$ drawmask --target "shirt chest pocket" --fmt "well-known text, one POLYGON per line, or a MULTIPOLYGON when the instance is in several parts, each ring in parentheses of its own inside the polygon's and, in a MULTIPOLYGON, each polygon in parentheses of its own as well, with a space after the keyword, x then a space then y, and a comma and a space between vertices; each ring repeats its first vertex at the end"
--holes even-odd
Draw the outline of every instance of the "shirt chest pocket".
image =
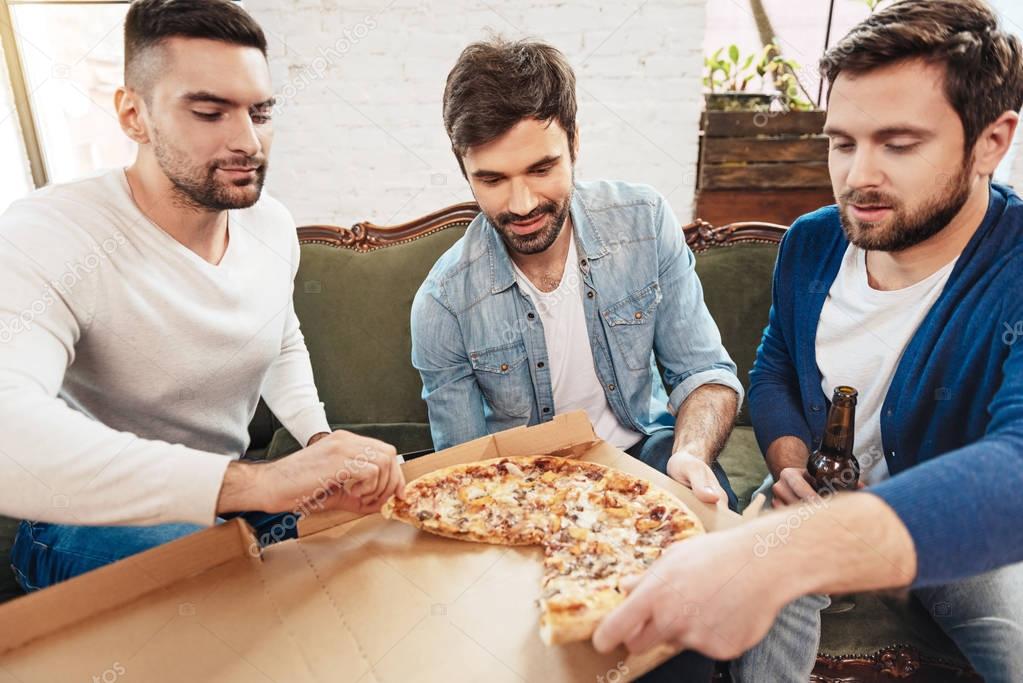
POLYGON ((653 349, 655 328, 655 313, 662 299, 662 294, 659 284, 655 282, 630 294, 625 298, 603 310, 602 315, 609 330, 609 335, 628 368, 635 370, 644 370, 649 368, 653 349))
POLYGON ((470 352, 470 358, 477 382, 484 395, 487 402, 493 411, 506 416, 527 417, 531 413, 533 391, 525 347, 522 341, 488 349, 470 352))

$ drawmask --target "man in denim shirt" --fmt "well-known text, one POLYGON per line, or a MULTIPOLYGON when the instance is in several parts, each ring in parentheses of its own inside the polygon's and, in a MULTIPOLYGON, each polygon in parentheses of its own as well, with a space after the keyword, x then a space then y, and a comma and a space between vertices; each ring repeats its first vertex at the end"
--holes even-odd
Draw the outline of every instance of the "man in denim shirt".
POLYGON ((570 410, 585 409, 599 436, 692 488, 701 501, 735 501, 716 459, 730 432, 744 392, 704 301, 692 254, 677 220, 664 198, 650 187, 609 181, 575 182, 573 170, 578 144, 574 74, 558 50, 536 42, 507 43, 499 39, 466 47, 448 78, 444 99, 444 120, 456 157, 482 210, 461 240, 439 259, 416 296, 412 310, 412 360, 422 376, 435 448, 441 449, 508 428, 541 423, 570 410))

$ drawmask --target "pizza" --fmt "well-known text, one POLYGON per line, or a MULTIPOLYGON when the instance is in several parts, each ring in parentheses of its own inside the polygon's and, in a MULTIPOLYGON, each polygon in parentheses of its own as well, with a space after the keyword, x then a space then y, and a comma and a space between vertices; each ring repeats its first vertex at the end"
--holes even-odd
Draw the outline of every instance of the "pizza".
POLYGON ((704 532, 701 522, 678 499, 639 478, 599 464, 555 456, 522 456, 492 459, 443 468, 420 477, 407 485, 404 500, 392 496, 381 509, 384 517, 399 520, 436 535, 468 541, 502 545, 542 545, 544 552, 544 578, 539 602, 541 613, 540 637, 549 645, 590 639, 600 620, 626 597, 619 583, 628 576, 642 573, 672 543, 704 532))

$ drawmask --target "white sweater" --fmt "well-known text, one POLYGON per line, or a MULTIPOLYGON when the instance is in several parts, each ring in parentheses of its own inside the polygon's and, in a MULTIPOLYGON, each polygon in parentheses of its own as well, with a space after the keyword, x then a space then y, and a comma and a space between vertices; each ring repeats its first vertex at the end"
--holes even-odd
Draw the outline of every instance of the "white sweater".
POLYGON ((219 266, 208 263, 146 218, 134 204, 122 169, 67 184, 45 188, 13 204, 0 218, 0 514, 54 523, 146 525, 179 521, 212 525, 224 470, 249 446, 248 427, 261 393, 274 413, 301 443, 329 428, 313 380, 308 353, 292 305, 293 283, 300 256, 294 221, 283 205, 266 195, 250 209, 228 212, 228 248, 219 266))

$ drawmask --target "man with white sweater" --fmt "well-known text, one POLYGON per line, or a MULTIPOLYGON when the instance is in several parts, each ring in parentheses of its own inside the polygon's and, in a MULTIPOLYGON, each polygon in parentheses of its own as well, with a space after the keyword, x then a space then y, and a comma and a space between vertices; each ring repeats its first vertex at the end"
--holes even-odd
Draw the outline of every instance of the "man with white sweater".
POLYGON ((222 516, 247 510, 282 512, 301 508, 313 496, 331 509, 374 510, 405 484, 391 445, 330 429, 314 384, 309 357, 291 301, 299 251, 293 218, 279 202, 261 194, 272 136, 272 96, 264 33, 251 17, 228 0, 140 0, 131 6, 125 23, 125 83, 114 99, 122 130, 139 145, 132 166, 39 191, 12 205, 0 223, 0 514, 24 518, 11 557, 18 581, 32 591, 208 526, 222 516), (260 396, 306 449, 279 461, 259 465, 238 462, 248 445, 248 427, 260 396))

